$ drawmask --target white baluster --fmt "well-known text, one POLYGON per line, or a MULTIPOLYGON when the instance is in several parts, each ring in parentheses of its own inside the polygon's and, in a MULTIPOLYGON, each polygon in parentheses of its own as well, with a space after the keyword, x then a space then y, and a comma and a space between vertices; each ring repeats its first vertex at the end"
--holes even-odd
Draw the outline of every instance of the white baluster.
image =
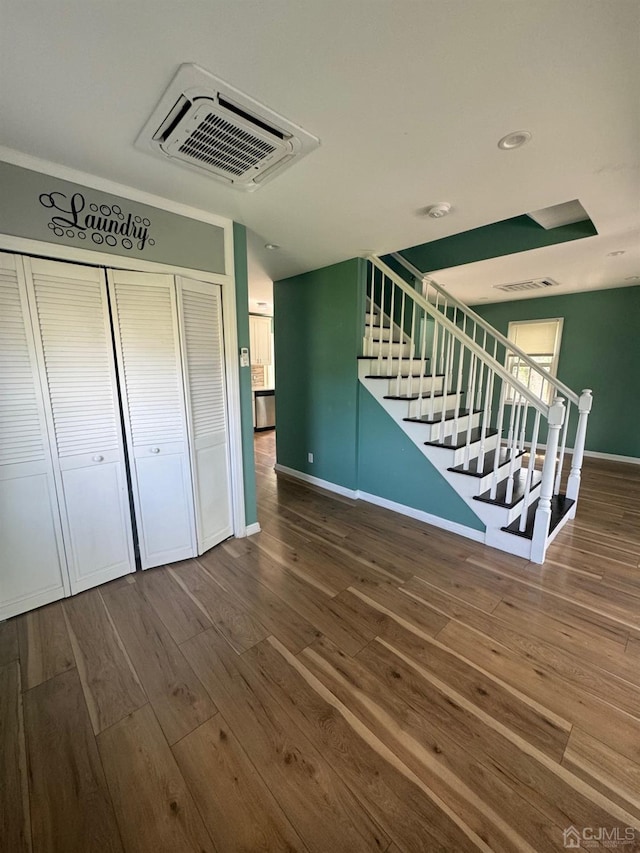
MULTIPOLYGON (((570 474, 568 479, 566 497, 575 501, 577 500, 580 488, 581 474, 581 470, 583 462, 587 424, 592 405, 592 393, 591 389, 584 389, 579 399, 578 408, 579 413, 574 446, 574 451, 572 457, 570 474)), ((572 518, 575 514, 575 505, 571 510, 572 518)))
POLYGON ((541 564, 544 560, 546 552, 552 512, 552 502, 559 437, 560 431, 564 421, 565 413, 564 401, 557 396, 549 409, 547 442, 540 489, 540 496, 535 515, 531 551, 531 561, 541 564))
MULTIPOLYGON (((432 355, 430 361, 429 370, 431 377, 431 383, 428 412, 430 421, 433 419, 435 408, 434 402, 435 388, 435 380, 436 366, 439 360, 438 353, 439 338, 444 337, 444 331, 440 332, 440 324, 434 317, 434 325, 432 347, 432 355)), ((439 372, 442 373, 442 367, 439 372)))
MULTIPOLYGON (((396 396, 400 396, 402 376, 405 362, 404 358, 405 330, 405 304, 406 300, 404 291, 402 291, 401 302, 399 325, 399 347, 398 362, 396 384, 396 396)), ((394 337, 393 323, 392 321, 390 333, 391 347, 392 349, 394 337)))
POLYGON ((519 522, 519 529, 521 533, 525 531, 531 495, 531 486, 535 464, 540 421, 540 412, 536 410, 532 435, 531 445, 525 485, 522 509, 519 522))
POLYGON ((371 355, 373 351, 372 341, 373 336, 375 305, 374 295, 375 291, 375 268, 371 263, 371 276, 370 289, 369 310, 368 333, 366 342, 364 355, 371 355))
POLYGON ((568 400, 566 411, 565 419, 562 431, 562 436, 560 446, 560 450, 555 482, 554 487, 554 494, 559 494, 561 485, 562 474, 566 447, 568 425, 569 423, 571 408, 571 402, 568 400))
POLYGON ((506 493, 505 498, 507 503, 511 502, 513 496, 515 472, 519 453, 518 439, 519 429, 519 424, 523 407, 521 395, 514 390, 514 397, 512 407, 512 414, 510 432, 511 439, 510 445, 508 475, 506 485, 506 493))
POLYGON ((412 301, 411 320, 410 347, 408 372, 410 377, 408 385, 410 390, 412 389, 413 365, 414 358, 415 336, 416 310, 416 303, 412 301))
MULTIPOLYGON (((395 310, 395 300, 396 286, 394 282, 390 280, 391 295, 390 308, 390 335, 393 339, 395 310)), ((387 350, 387 376, 391 377, 393 364, 392 347, 390 344, 387 350)), ((381 333, 381 339, 383 336, 381 333)))
MULTIPOLYGON (((385 311, 384 312, 385 300, 386 278, 385 274, 381 274, 381 284, 380 307, 379 328, 378 333, 380 338, 382 335, 383 324, 385 311)), ((381 345, 378 346, 378 375, 383 375, 383 350, 381 345)))
MULTIPOLYGON (((418 404, 417 409, 419 417, 422 417, 422 399, 424 379, 425 374, 426 356, 427 319, 428 315, 425 311, 422 312, 421 335, 421 343, 420 356, 421 360, 418 395, 418 404)), ((412 378, 409 381, 409 389, 412 389, 412 378)))
POLYGON ((501 385, 497 424, 497 442, 495 452, 491 489, 490 495, 491 499, 495 499, 497 493, 498 475, 498 471, 500 460, 502 436, 504 428, 503 419, 504 421, 505 399, 507 391, 506 383, 502 379, 501 385))
POLYGON ((444 428, 446 409, 446 398, 448 393, 449 383, 449 367, 452 356, 452 349, 453 339, 452 334, 448 333, 447 352, 445 362, 445 373, 443 381, 442 398, 441 402, 442 406, 441 415, 440 440, 442 440, 444 433, 444 428))
POLYGON ((486 450, 485 446, 487 429, 491 422, 493 394, 495 375, 494 371, 487 367, 486 389, 485 393, 484 406, 482 414, 481 435, 478 462, 478 469, 481 470, 483 469, 486 450))
MULTIPOLYGON (((463 465, 464 470, 468 470, 470 462, 470 448, 472 429, 472 410, 467 402, 467 412, 468 410, 466 437, 463 465)), ((472 407, 475 396, 475 386, 478 360, 475 354, 471 353, 471 362, 469 370, 469 382, 467 396, 467 401, 471 400, 472 407)))

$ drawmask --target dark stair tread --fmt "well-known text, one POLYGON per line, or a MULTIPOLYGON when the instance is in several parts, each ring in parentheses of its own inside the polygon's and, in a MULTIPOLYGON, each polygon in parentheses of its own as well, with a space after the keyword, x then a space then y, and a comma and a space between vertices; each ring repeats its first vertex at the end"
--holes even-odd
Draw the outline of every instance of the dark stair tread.
MULTIPOLYGON (((491 450, 485 454, 483 467, 478 471, 478 465, 479 457, 471 459, 469 464, 469 468, 465 470, 462 464, 450 467, 447 470, 473 477, 480 478, 485 476, 493 471, 496 450, 491 450)), ((508 448, 502 446, 500 449, 499 468, 509 462, 508 448)), ((517 455, 518 458, 523 455, 525 451, 520 451, 517 455)))
MULTIPOLYGON (((376 354, 377 355, 358 355, 357 358, 359 360, 376 360, 380 357, 376 354)), ((381 358, 386 361, 387 360, 396 361, 400 360, 399 356, 391 356, 383 355, 381 358)), ((427 356, 423 359, 418 356, 414 355, 412 360, 415 362, 426 361, 430 361, 430 357, 427 356)), ((401 360, 406 361, 411 357, 409 356, 403 356, 401 360)))
MULTIPOLYGON (((467 442, 468 431, 446 437, 441 441, 429 441, 423 443, 429 446, 441 447, 455 450, 463 448, 467 442)), ((479 427, 470 430, 470 443, 476 442, 480 440, 482 433, 482 429, 479 427)), ((491 437, 497 434, 497 430, 488 428, 485 434, 487 438, 491 437)))
MULTIPOLYGON (((430 424, 436 424, 442 421, 441 413, 439 413, 430 418, 426 414, 420 417, 404 418, 404 421, 413 423, 430 424)), ((445 421, 455 420, 455 409, 445 411, 445 421)), ((459 416, 465 416, 469 414, 469 410, 465 408, 461 408, 459 411, 459 416)), ((477 414, 482 412, 482 409, 474 409, 472 414, 477 414)), ((434 398, 436 395, 434 392, 434 398)))
MULTIPOLYGON (((553 531, 567 514, 576 501, 563 495, 557 495, 551 498, 551 517, 549 533, 553 531)), ((536 510, 540 499, 536 499, 530 506, 528 510, 525 530, 521 532, 519 529, 520 518, 515 519, 510 525, 501 528, 504 532, 508 532, 521 537, 531 540, 533 536, 533 529, 536 510)))
MULTIPOLYGON (((508 502, 506 501, 507 479, 501 481, 498 485, 495 499, 491 499, 490 495, 491 491, 490 489, 475 497, 473 499, 483 502, 506 508, 512 508, 524 497, 527 474, 527 469, 521 469, 514 473, 514 485, 512 499, 508 502)), ((532 475, 531 486, 532 490, 537 488, 540 484, 543 475, 538 471, 534 471, 532 475)))
MULTIPOLYGON (((375 374, 377 375, 366 375, 365 378, 370 379, 384 379, 390 381, 394 381, 398 379, 397 375, 389 375, 391 376, 375 374)), ((437 373, 435 374, 424 374, 424 379, 436 378, 440 378, 444 377, 444 373, 437 373)), ((401 379, 416 378, 420 379, 421 373, 415 374, 401 374, 401 379)))
MULTIPOLYGON (((423 395, 418 394, 404 395, 385 395, 382 399, 391 400, 414 401, 420 399, 431 398, 431 391, 426 391, 421 394, 423 395)), ((438 398, 444 396, 443 391, 436 391, 433 395, 434 398, 438 398)), ((459 393, 454 389, 447 389, 447 396, 459 393)), ((461 394, 465 393, 463 390, 461 394)))

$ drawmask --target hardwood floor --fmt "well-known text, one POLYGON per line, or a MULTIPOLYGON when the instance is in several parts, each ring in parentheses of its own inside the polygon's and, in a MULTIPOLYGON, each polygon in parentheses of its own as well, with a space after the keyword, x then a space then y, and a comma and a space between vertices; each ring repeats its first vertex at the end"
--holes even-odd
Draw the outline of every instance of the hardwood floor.
POLYGON ((429 853, 433 851, 559 851, 567 827, 592 828, 593 849, 640 850, 640 467, 586 459, 578 517, 560 533, 543 568, 373 506, 322 492, 274 474, 274 434, 255 436, 261 533, 246 540, 231 540, 197 559, 139 573, 0 624, 0 846, 9 853, 104 853, 230 853, 266 851, 429 853), (627 826, 638 830, 635 842, 627 843, 627 826))

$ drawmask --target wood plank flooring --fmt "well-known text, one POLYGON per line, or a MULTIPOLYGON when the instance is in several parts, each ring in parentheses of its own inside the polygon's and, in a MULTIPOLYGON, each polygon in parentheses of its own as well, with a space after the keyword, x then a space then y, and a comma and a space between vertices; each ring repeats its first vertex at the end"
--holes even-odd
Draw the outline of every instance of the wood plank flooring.
POLYGON ((261 533, 246 540, 230 540, 201 557, 131 576, 0 624, 0 848, 8 853, 276 853, 430 853, 434 851, 560 851, 566 827, 592 828, 592 849, 640 850, 640 466, 586 459, 578 514, 552 545, 543 568, 365 503, 334 496, 274 474, 274 434, 255 436, 261 533), (637 831, 634 843, 627 842, 627 826, 637 831))

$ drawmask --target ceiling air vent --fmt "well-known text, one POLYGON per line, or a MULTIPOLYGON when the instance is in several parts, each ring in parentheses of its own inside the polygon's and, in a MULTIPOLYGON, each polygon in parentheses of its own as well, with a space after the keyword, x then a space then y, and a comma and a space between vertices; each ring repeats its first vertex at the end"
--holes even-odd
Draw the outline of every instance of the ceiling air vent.
POLYGON ((253 191, 317 147, 319 140, 266 107, 195 65, 185 63, 180 68, 136 141, 136 146, 170 159, 179 164, 195 169, 238 189, 253 191))
POLYGON ((508 293, 528 291, 544 289, 559 286, 558 282, 550 278, 541 278, 539 279, 534 279, 513 283, 494 285, 494 288, 508 293))

